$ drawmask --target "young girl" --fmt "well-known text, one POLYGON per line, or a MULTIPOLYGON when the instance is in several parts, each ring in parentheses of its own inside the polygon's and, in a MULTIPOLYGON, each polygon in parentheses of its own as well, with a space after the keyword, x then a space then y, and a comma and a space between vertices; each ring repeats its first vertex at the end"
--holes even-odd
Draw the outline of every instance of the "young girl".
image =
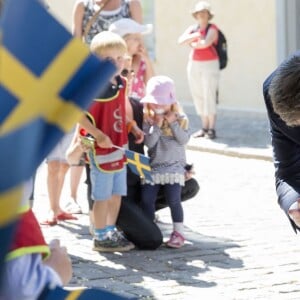
POLYGON ((186 116, 180 112, 178 104, 175 97, 175 91, 174 82, 168 76, 154 76, 148 81, 146 89, 146 95, 141 101, 145 106, 144 122, 143 127, 145 134, 145 144, 148 148, 148 153, 152 170, 152 174, 153 182, 145 181, 142 190, 142 207, 148 216, 153 220, 154 219, 155 205, 158 191, 162 186, 171 211, 173 225, 173 231, 166 245, 173 248, 181 248, 184 244, 184 240, 183 209, 181 203, 181 189, 184 185, 185 177, 184 179, 186 161, 185 150, 185 146, 189 139, 188 121, 186 116))
POLYGON ((109 30, 121 36, 125 41, 127 45, 128 54, 132 57, 130 69, 134 74, 129 95, 129 96, 133 98, 140 99, 145 96, 145 87, 147 82, 154 74, 154 69, 150 58, 144 45, 143 36, 151 33, 152 29, 152 24, 148 24, 144 25, 137 22, 129 18, 123 18, 115 22, 110 25, 109 30))

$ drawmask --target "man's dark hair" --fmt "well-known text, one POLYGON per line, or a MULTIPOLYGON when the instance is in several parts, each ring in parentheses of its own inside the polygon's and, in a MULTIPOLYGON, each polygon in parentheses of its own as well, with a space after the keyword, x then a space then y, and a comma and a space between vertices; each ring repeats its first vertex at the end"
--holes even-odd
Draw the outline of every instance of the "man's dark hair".
POLYGON ((278 68, 275 72, 274 76, 271 82, 269 89, 269 93, 270 97, 274 110, 280 117, 288 126, 295 126, 300 125, 300 51, 294 54, 284 61, 278 68))

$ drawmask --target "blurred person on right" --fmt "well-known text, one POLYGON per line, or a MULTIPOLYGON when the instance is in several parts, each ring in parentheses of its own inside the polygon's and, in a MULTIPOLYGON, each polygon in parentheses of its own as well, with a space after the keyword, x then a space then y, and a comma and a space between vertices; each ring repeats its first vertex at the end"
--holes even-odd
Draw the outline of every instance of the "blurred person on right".
POLYGON ((213 18, 214 14, 209 3, 205 1, 199 1, 194 7, 191 12, 197 23, 189 26, 179 38, 177 42, 181 45, 187 45, 191 47, 191 50, 187 67, 187 74, 190 91, 192 96, 197 113, 201 117, 202 128, 194 134, 194 138, 203 137, 211 139, 216 138, 215 126, 216 122, 217 95, 220 71, 219 66, 219 58, 214 45, 216 45, 218 40, 218 27, 214 24, 210 24, 209 21, 213 18))
POLYGON ((278 203, 287 216, 295 232, 299 231, 300 227, 300 83, 300 51, 297 51, 282 62, 279 66, 265 81, 263 85, 263 94, 268 114, 273 151, 273 160, 275 168, 275 179, 276 191, 278 198, 278 203))

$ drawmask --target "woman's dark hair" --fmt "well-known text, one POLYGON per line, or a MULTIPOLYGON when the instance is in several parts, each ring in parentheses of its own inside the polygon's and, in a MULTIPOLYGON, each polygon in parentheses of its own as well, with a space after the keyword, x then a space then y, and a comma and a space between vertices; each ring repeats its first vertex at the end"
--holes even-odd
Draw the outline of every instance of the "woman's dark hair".
POLYGON ((269 93, 270 97, 274 110, 280 117, 288 126, 295 126, 300 125, 300 52, 297 52, 284 61, 278 68, 275 72, 274 76, 271 82, 269 89, 269 93))

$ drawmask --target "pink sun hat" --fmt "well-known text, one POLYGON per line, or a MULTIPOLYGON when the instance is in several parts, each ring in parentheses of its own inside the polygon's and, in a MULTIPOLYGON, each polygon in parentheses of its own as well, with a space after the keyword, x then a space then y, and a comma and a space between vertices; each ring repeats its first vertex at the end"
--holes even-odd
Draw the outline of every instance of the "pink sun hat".
POLYGON ((161 105, 168 105, 176 103, 175 88, 174 81, 170 78, 166 76, 162 75, 158 75, 160 76, 154 76, 149 79, 147 83, 145 97, 142 98, 140 102, 143 103, 149 103, 161 105))

